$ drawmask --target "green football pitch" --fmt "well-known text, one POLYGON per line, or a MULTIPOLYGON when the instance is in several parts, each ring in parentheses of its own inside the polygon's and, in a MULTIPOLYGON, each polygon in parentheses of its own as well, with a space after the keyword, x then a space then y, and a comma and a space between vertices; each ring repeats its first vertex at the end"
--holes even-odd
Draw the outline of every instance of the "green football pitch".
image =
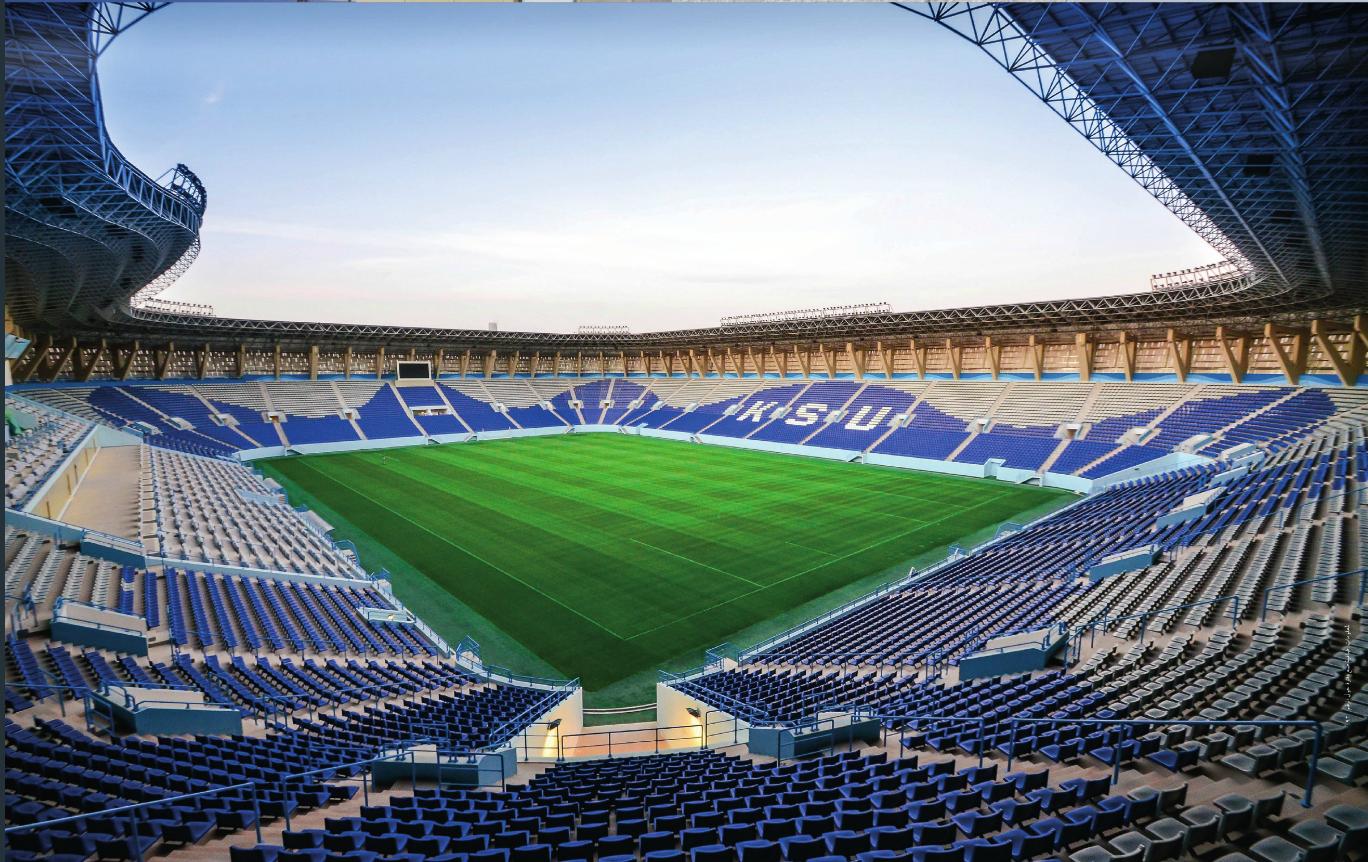
POLYGON ((1000 522, 1049 510, 1068 501, 1061 491, 620 434, 579 434, 312 456, 258 462, 291 493, 291 500, 314 508, 337 528, 334 536, 355 540, 369 569, 385 565, 392 573, 396 594, 452 642, 473 632, 485 647, 485 658, 504 661, 518 670, 547 670, 580 677, 589 693, 658 667, 701 658, 701 650, 733 637, 750 640, 852 596, 914 563, 942 558, 951 542, 982 537, 1000 522), (491 658, 489 638, 503 647, 491 658))

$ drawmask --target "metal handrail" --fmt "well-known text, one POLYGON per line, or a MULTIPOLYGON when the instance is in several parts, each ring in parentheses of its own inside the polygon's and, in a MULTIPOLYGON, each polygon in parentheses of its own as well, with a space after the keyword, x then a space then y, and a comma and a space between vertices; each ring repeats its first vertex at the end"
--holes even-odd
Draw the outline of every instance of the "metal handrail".
POLYGON ((1301 585, 1350 577, 1362 574, 1357 602, 1361 606, 1368 595, 1368 566, 1351 571, 1299 580, 1284 584, 1275 585, 1262 590, 1259 621, 1265 620, 1268 610, 1268 600, 1270 595, 1276 591, 1288 590, 1301 585))
POLYGON ((880 584, 868 592, 853 598, 832 609, 817 615, 784 630, 739 653, 738 660, 746 660, 764 652, 769 648, 807 630, 851 611, 862 605, 909 584, 918 573, 916 569, 912 569, 908 574, 902 578, 880 584))
POLYGON ((134 843, 138 862, 143 862, 145 855, 139 833, 139 812, 146 808, 163 806, 186 800, 218 795, 233 791, 249 791, 253 805, 257 844, 262 842, 260 801, 258 796, 259 786, 265 782, 249 781, 161 799, 125 805, 94 812, 90 812, 20 825, 6 826, 3 833, 6 837, 6 845, 10 835, 40 829, 46 829, 69 823, 85 822, 95 818, 113 818, 126 813, 132 826, 129 831, 134 843))
POLYGON ((740 701, 729 695, 708 688, 704 694, 710 699, 715 699, 721 702, 723 706, 732 709, 732 714, 745 717, 748 723, 753 723, 756 719, 759 710, 755 707, 740 701), (732 707, 739 707, 738 710, 732 707))
MULTIPOLYGON (((813 617, 742 651, 738 656, 738 661, 748 660, 772 646, 790 638, 797 634, 850 611, 861 605, 895 590, 913 586, 959 558, 947 557, 921 570, 912 567, 904 577, 879 585, 869 592, 850 600, 839 607, 813 617)), ((989 539, 967 550, 967 555, 971 555, 1000 541, 1007 539, 1049 519, 1059 516, 1092 499, 1091 494, 1038 517, 1014 530, 1004 533, 999 532, 989 539)), ((1016 522, 1008 521, 998 525, 997 530, 1016 522)))
MULTIPOLYGON (((705 727, 701 724, 654 726, 644 728, 622 729, 589 730, 558 736, 558 761, 564 761, 567 747, 571 749, 591 748, 596 749, 607 748, 607 758, 614 758, 613 747, 615 737, 630 734, 650 734, 649 738, 635 740, 643 743, 649 740, 653 745, 652 753, 659 754, 661 742, 669 743, 684 740, 692 740, 697 734, 700 750, 707 747, 707 733, 705 727), (578 740, 585 737, 606 737, 607 742, 591 744, 576 743, 567 746, 567 740, 578 740), (683 735, 662 737, 661 731, 681 730, 690 732, 683 735)), ((725 719, 715 723, 724 724, 729 722, 725 719)))
POLYGON ((1106 627, 1113 623, 1139 619, 1143 620, 1140 642, 1142 646, 1146 641, 1149 619, 1166 613, 1190 608, 1217 604, 1228 601, 1234 603, 1229 615, 1233 626, 1238 624, 1241 617, 1240 610, 1241 598, 1237 593, 1213 598, 1180 604, 1112 618, 1096 617, 1084 624, 1078 626, 1068 633, 1068 637, 1072 640, 1076 638, 1080 641, 1084 634, 1093 633, 1100 628, 1105 631, 1106 627))
POLYGON ((586 715, 602 716, 605 715, 624 715, 643 712, 655 711, 659 705, 654 701, 643 703, 643 704, 619 707, 591 708, 585 708, 581 711, 586 715))
MULTIPOLYGON (((1015 750, 1017 726, 1021 724, 1056 724, 1113 727, 1143 727, 1148 728, 1178 726, 1230 727, 1306 727, 1314 730, 1313 746, 1309 761, 1309 771, 1301 803, 1304 808, 1311 808, 1318 763, 1323 741, 1323 728, 1321 722, 1308 719, 1218 719, 1158 719, 1036 718, 1014 717, 1006 721, 1012 729, 1006 768, 1010 771, 1015 750)), ((1119 782, 1121 759, 1119 753, 1113 766, 1112 784, 1119 782)))
POLYGON ((151 700, 149 701, 126 702, 124 707, 128 708, 132 707, 135 712, 140 711, 145 708, 151 706, 180 708, 185 710, 209 707, 230 711, 240 715, 238 708, 235 704, 208 701, 199 703, 167 700, 151 700))
POLYGON ((542 698, 511 718, 506 720, 491 732, 489 738, 491 747, 504 744, 531 726, 536 717, 541 715, 558 705, 571 691, 578 687, 578 678, 567 682, 564 686, 548 693, 542 698))
MULTIPOLYGON (((3 684, 4 688, 17 690, 22 689, 36 694, 38 689, 48 690, 48 693, 34 698, 41 701, 52 695, 62 691, 67 691, 82 695, 93 690, 88 686, 71 686, 61 683, 51 681, 34 686, 23 680, 6 680, 3 684)), ((60 678, 40 666, 39 670, 50 680, 56 680, 60 678)), ((61 713, 65 716, 64 698, 59 698, 59 704, 63 704, 61 713)), ((82 698, 74 695, 72 700, 77 700, 82 698)))
MULTIPOLYGON (((356 772, 372 771, 375 764, 400 762, 407 758, 413 766, 413 780, 416 787, 418 746, 436 742, 420 738, 397 744, 395 749, 384 754, 358 761, 333 765, 295 773, 268 780, 253 780, 170 797, 26 824, 6 826, 3 833, 6 837, 13 834, 99 818, 108 818, 127 813, 132 824, 130 835, 134 838, 137 862, 142 862, 146 854, 138 840, 139 812, 146 808, 173 805, 186 800, 244 790, 250 793, 253 806, 257 844, 263 842, 259 793, 265 788, 282 786, 294 781, 316 775, 351 770, 353 778, 356 772)), ((437 753, 439 767, 443 756, 451 758, 484 756, 489 752, 456 750, 443 752, 439 746, 437 753)), ((369 804, 370 782, 362 781, 363 803, 369 804)), ((284 813, 285 829, 291 829, 291 816, 287 805, 284 813)), ((500 784, 505 787, 501 769, 500 784)))

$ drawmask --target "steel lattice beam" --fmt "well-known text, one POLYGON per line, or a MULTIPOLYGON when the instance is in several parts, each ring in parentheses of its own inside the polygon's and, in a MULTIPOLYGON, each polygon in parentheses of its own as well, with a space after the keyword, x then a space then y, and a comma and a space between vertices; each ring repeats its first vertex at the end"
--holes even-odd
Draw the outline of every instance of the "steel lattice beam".
POLYGON ((1364 43, 1368 11, 1352 4, 1080 4, 912 3, 896 4, 956 33, 979 48, 1203 238, 1240 273, 1230 280, 1146 293, 821 320, 760 321, 733 326, 626 335, 535 333, 216 318, 132 309, 128 301, 139 288, 159 289, 193 260, 206 196, 196 177, 180 165, 166 184, 152 180, 125 161, 105 135, 94 62, 112 38, 160 6, 159 2, 107 4, 12 4, 6 19, 6 177, 9 188, 6 271, 14 316, 33 330, 86 338, 108 334, 200 344, 210 341, 405 344, 502 348, 560 346, 585 350, 648 349, 695 345, 857 339, 914 335, 1163 325, 1172 322, 1248 321, 1316 309, 1360 308, 1368 304, 1368 56, 1364 43))

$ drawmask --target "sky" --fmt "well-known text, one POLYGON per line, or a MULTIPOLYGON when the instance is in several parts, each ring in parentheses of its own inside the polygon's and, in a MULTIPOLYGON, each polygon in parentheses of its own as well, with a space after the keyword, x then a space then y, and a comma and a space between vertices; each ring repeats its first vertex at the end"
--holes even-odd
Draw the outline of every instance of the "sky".
POLYGON ((341 4, 178 3, 157 12, 116 39, 99 62, 101 88, 110 137, 126 156, 153 177, 183 161, 203 180, 209 194, 199 259, 164 297, 212 304, 220 315, 327 321, 558 331, 585 325, 628 325, 636 332, 713 325, 724 315, 871 302, 911 310, 1144 290, 1152 273, 1215 262, 1217 254, 978 49, 916 15, 885 5, 341 4))

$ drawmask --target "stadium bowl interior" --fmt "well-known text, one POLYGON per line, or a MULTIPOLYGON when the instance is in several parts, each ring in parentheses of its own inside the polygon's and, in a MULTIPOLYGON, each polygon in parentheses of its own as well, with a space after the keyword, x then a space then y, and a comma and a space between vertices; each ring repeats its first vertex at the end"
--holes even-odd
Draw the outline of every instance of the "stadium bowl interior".
POLYGON ((735 319, 709 329, 562 334, 241 319, 154 297, 195 261, 207 187, 183 164, 154 180, 122 156, 106 134, 95 72, 98 52, 157 4, 26 3, 6 8, 6 200, 5 859, 136 859, 715 862, 1254 859, 1269 862, 1362 859, 1368 846, 1368 636, 1365 632, 1365 286, 1368 282, 1368 11, 1353 4, 909 4, 905 24, 953 30, 999 64, 1210 243, 1221 264, 1157 276, 1147 293, 905 313, 877 306, 735 319))

